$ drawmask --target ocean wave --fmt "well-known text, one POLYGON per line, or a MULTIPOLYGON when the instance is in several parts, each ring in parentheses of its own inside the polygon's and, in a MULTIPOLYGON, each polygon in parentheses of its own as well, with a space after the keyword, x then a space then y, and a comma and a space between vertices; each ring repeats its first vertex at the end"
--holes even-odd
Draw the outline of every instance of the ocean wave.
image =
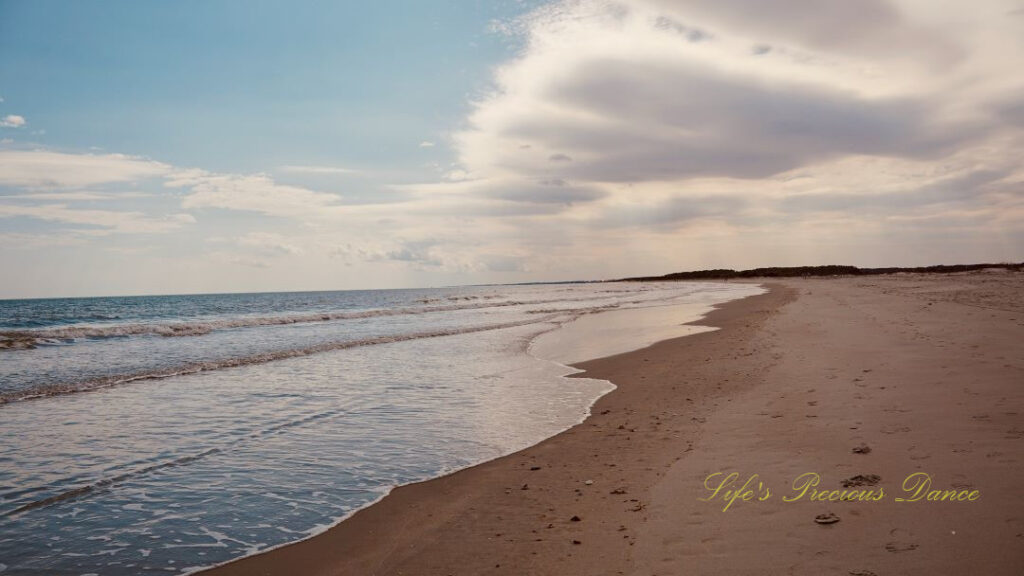
POLYGON ((181 457, 168 461, 150 465, 143 468, 129 471, 119 475, 103 479, 81 486, 65 490, 49 497, 31 501, 1 515, 3 517, 14 516, 35 509, 51 505, 68 500, 92 494, 132 478, 158 470, 185 465, 221 451, 219 448, 212 448, 200 453, 181 457))
MULTIPOLYGON (((419 332, 354 340, 327 342, 303 348, 280 350, 255 355, 189 363, 170 368, 100 377, 79 382, 47 385, 30 389, 0 393, 0 404, 97 390, 137 381, 158 379, 238 367, 312 355, 319 353, 358 347, 392 343, 427 338, 441 337, 522 326, 547 322, 560 315, 548 315, 539 318, 495 324, 419 332)), ((585 314, 587 309, 580 309, 575 315, 585 314)))
POLYGON ((209 448, 189 455, 180 456, 159 462, 141 460, 117 466, 125 471, 108 477, 90 481, 84 481, 77 477, 65 478, 45 486, 38 486, 0 494, 0 500, 17 500, 29 494, 57 490, 56 494, 27 501, 8 511, 0 512, 0 517, 9 517, 66 501, 90 496, 135 478, 160 470, 188 465, 211 455, 223 452, 229 452, 242 443, 262 437, 282 434, 291 429, 329 418, 341 416, 349 411, 342 409, 334 409, 270 424, 260 429, 245 432, 218 447, 209 448), (61 485, 74 487, 61 489, 61 485))
POLYGON ((622 304, 614 303, 605 305, 582 308, 544 308, 526 311, 529 314, 548 314, 571 313, 596 313, 608 311, 620 308, 622 304))
POLYGON ((503 302, 482 302, 428 306, 413 308, 405 307, 401 308, 311 313, 277 316, 239 317, 190 322, 152 323, 133 323, 101 326, 77 325, 55 328, 0 331, 0 350, 18 350, 31 349, 40 345, 55 344, 82 339, 96 339, 141 336, 184 337, 204 335, 219 330, 253 327, 275 326, 392 316, 412 315, 455 311, 543 304, 565 300, 547 300, 525 301, 514 300, 503 302))

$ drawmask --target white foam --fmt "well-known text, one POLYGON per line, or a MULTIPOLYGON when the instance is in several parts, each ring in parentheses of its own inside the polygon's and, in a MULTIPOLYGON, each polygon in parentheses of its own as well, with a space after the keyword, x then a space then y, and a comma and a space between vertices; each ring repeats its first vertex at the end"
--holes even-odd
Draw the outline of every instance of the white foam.
MULTIPOLYGON (((195 524, 173 537, 174 518, 162 514, 132 521, 134 527, 145 525, 153 534, 131 540, 135 552, 163 565, 167 549, 181 549, 174 571, 195 572, 232 554, 245 557, 317 535, 377 501, 399 485, 427 480, 514 453, 586 420, 596 400, 615 388, 611 382, 587 378, 564 378, 581 371, 566 365, 574 356, 538 353, 540 347, 530 344, 538 334, 579 342, 577 357, 623 352, 678 333, 657 331, 662 323, 677 331, 691 307, 664 307, 663 296, 630 289, 620 300, 622 308, 657 305, 653 308, 610 312, 593 298, 585 306, 469 330, 465 327, 431 326, 430 335, 446 335, 452 339, 429 340, 424 332, 386 340, 402 344, 364 347, 309 360, 290 355, 266 366, 239 365, 237 370, 215 370, 160 386, 128 386, 51 402, 27 403, 5 407, 25 426, 34 431, 35 415, 50 407, 50 418, 79 421, 76 429, 57 430, 53 440, 66 439, 83 448, 94 448, 103 472, 97 477, 128 480, 90 502, 90 521, 109 499, 127 513, 139 508, 120 506, 140 490, 156 498, 145 510, 183 509, 180 519, 195 524), (318 470, 346 473, 345 481, 330 478, 328 495, 316 490, 328 485, 314 477, 290 494, 278 491, 293 455, 318 470), (103 454, 108 419, 122 422, 120 432, 132 434, 131 449, 139 454, 124 466, 112 467, 123 456, 103 454), (224 507, 233 499, 213 500, 241 485, 259 490, 244 506, 224 507), (359 432, 401 429, 390 444, 359 432), (190 474, 199 478, 184 506, 173 500, 188 486, 190 474), (352 450, 337 442, 339 430, 351 430, 352 450), (252 527, 265 525, 271 518, 281 539, 252 527), (371 492, 349 496, 338 495, 338 489, 363 487, 371 492), (417 463, 411 467, 392 467, 407 455, 417 463), (260 469, 277 465, 280 474, 260 475, 260 469), (196 468, 160 465, 165 462, 196 464, 196 468), (180 454, 217 454, 205 460, 180 454), (408 367, 428 377, 410 377, 408 367), (252 458, 268 459, 254 468, 252 458), (202 415, 192 427, 190 414, 202 415), (282 454, 282 446, 299 449, 282 454), (284 502, 299 504, 285 511, 284 502), (103 412, 103 422, 91 416, 103 412), (277 518, 267 510, 282 511, 277 518)), ((703 303, 705 290, 716 291, 715 302, 740 295, 731 287, 680 284, 670 292, 703 303)), ((72 479, 98 476, 62 466, 50 472, 50 483, 77 485, 72 479)), ((341 350, 332 344, 303 350, 303 354, 341 350)), ((31 512, 42 518, 61 509, 38 507, 31 512)), ((49 461, 44 450, 35 457, 44 470, 49 461)), ((72 463, 80 467, 87 463, 78 451, 72 463)), ((62 442, 52 444, 61 455, 69 450, 62 442)), ((124 534, 126 521, 115 529, 124 534)))
POLYGON ((559 329, 544 333, 533 340, 528 350, 536 357, 555 361, 568 365, 627 352, 647 347, 659 341, 715 330, 710 327, 693 325, 718 305, 732 300, 764 293, 764 289, 755 285, 721 285, 729 288, 699 293, 680 300, 669 301, 661 305, 636 308, 626 308, 589 314, 567 323, 559 329))
MULTIPOLYGON (((695 322, 713 310, 715 305, 763 293, 767 291, 757 285, 719 285, 719 289, 701 293, 694 299, 691 294, 688 302, 678 302, 661 306, 610 311, 593 309, 589 314, 550 319, 554 322, 552 329, 541 332, 527 343, 527 352, 533 357, 546 361, 560 371, 563 378, 584 372, 570 365, 568 361, 577 362, 640 349, 662 340, 715 329, 701 326, 682 326, 682 322, 695 322), (617 328, 624 330, 623 334, 607 338, 617 328), (586 341, 573 345, 566 343, 573 339, 586 341), (618 312, 622 312, 613 317, 607 317, 618 312)), ((261 549, 255 549, 240 557, 207 566, 190 567, 184 574, 193 574, 314 538, 335 527, 358 512, 379 502, 397 488, 443 477, 505 457, 528 448, 581 424, 591 416, 594 404, 602 397, 616 389, 615 384, 607 380, 588 378, 574 378, 566 385, 577 385, 588 382, 602 385, 592 397, 579 418, 545 437, 521 446, 509 448, 496 456, 458 467, 446 467, 435 476, 382 488, 379 496, 337 518, 334 522, 317 525, 302 538, 261 549)))

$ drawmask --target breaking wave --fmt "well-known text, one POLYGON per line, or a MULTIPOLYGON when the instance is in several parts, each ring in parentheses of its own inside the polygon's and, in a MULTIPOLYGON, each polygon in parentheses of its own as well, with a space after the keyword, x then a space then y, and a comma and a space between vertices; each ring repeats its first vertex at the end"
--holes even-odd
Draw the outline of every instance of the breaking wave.
POLYGON ((31 349, 43 344, 55 344, 81 339, 95 339, 142 336, 183 337, 204 335, 219 330, 253 327, 275 326, 392 316, 414 315, 465 310, 474 310, 564 302, 568 299, 538 300, 450 304, 430 306, 315 313, 275 316, 239 317, 205 321, 160 323, 137 323, 101 326, 77 325, 54 328, 0 331, 0 350, 31 349))
MULTIPOLYGON (((501 329, 547 322, 564 315, 551 314, 539 318, 488 325, 426 331, 363 339, 327 342, 307 347, 274 351, 260 354, 184 364, 173 368, 101 377, 79 382, 47 385, 31 389, 0 393, 0 405, 13 402, 96 390, 142 380, 158 379, 275 361, 338 350, 427 338, 431 338, 501 329)), ((589 309, 579 309, 574 316, 588 313, 589 309)))

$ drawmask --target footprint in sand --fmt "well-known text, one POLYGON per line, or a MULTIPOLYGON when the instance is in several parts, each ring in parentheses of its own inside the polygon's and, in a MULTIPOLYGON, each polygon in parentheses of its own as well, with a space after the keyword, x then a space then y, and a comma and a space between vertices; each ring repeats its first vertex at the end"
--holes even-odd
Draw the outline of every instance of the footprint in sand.
POLYGON ((869 474, 865 475, 857 475, 841 481, 841 485, 846 488, 864 486, 876 486, 881 481, 881 477, 875 474, 869 474))
POLYGON ((840 521, 840 517, 831 512, 821 514, 817 515, 814 520, 816 524, 823 525, 829 525, 834 524, 840 521))
POLYGON ((912 551, 918 548, 918 544, 907 541, 913 537, 913 533, 907 530, 899 528, 895 528, 890 531, 890 536, 898 539, 886 544, 885 549, 890 552, 897 553, 912 551))
POLYGON ((955 474, 952 478, 951 486, 958 490, 968 490, 973 489, 973 484, 969 481, 968 477, 962 474, 955 474))
POLYGON ((1024 526, 1024 520, 1019 518, 1015 518, 1011 517, 1006 519, 1005 522, 1010 526, 1012 530, 1016 532, 1018 538, 1024 536, 1024 532, 1021 531, 1024 526))
POLYGON ((915 543, 900 542, 894 541, 886 544, 885 549, 890 552, 897 553, 912 551, 918 548, 920 546, 915 543))
POLYGON ((909 457, 912 460, 922 460, 927 459, 931 457, 930 453, 924 451, 920 449, 915 446, 913 446, 907 451, 911 453, 909 457))

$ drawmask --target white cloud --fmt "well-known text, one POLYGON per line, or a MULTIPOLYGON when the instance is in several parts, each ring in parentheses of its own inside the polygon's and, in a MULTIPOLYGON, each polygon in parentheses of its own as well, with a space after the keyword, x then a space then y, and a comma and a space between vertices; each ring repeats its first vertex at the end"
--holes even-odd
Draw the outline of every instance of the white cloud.
MULTIPOLYGON (((78 154, 41 150, 0 150, 0 186, 21 189, 22 193, 0 196, 0 202, 15 200, 47 200, 70 201, 124 200, 156 195, 115 189, 120 185, 144 181, 163 184, 165 189, 182 189, 172 194, 181 196, 181 207, 187 211, 212 208, 252 212, 307 221, 335 218, 342 209, 339 195, 276 182, 267 174, 229 174, 182 168, 143 158, 119 154, 78 154)), ((40 207, 9 207, 7 214, 35 215, 45 219, 75 222, 70 213, 77 209, 61 205, 44 210, 40 207), (54 214, 61 218, 46 218, 54 214)), ((100 217, 99 213, 83 211, 82 224, 100 217)), ((307 167, 300 168, 325 173, 326 167, 307 167)), ((147 222, 149 228, 163 226, 159 223, 147 222)))
POLYGON ((59 188, 78 188, 100 184, 137 181, 169 174, 173 168, 169 165, 142 158, 119 154, 78 154, 57 152, 46 150, 0 150, 0 186, 20 187, 34 189, 59 188))
POLYGON ((0 198, 7 200, 15 199, 20 200, 35 200, 39 201, 43 200, 58 201, 111 201, 122 200, 132 198, 147 198, 153 196, 150 194, 135 192, 101 192, 79 191, 68 191, 64 192, 31 192, 23 194, 12 194, 4 195, 0 198))
POLYGON ((419 145, 420 148, 431 148, 435 146, 435 143, 430 141, 421 141, 419 145))
POLYGON ((277 184, 271 177, 262 174, 248 175, 219 174, 196 170, 178 171, 168 177, 166 186, 189 189, 182 203, 184 209, 218 208, 232 210, 257 212, 269 215, 305 219, 314 219, 337 210, 340 197, 334 194, 318 192, 301 187, 277 184))
POLYGON ((8 115, 0 118, 0 127, 11 128, 20 128, 26 124, 26 120, 22 116, 18 115, 8 115))
MULTIPOLYGON (((860 2, 792 0, 575 0, 550 3, 508 27, 523 35, 523 49, 496 69, 492 91, 479 96, 449 143, 457 161, 438 169, 438 182, 391 185, 380 174, 366 175, 347 199, 302 180, 302 185, 281 182, 285 175, 352 175, 351 168, 310 163, 276 167, 272 175, 214 173, 120 155, 75 155, 41 151, 0 151, 0 185, 25 189, 15 203, 44 202, 48 205, 5 209, 118 230, 125 218, 100 211, 77 213, 75 201, 97 201, 127 184, 146 179, 167 186, 152 204, 167 212, 203 212, 203 231, 216 230, 215 261, 254 267, 247 273, 324 279, 320 286, 385 278, 394 285, 630 275, 687 268, 847 262, 862 265, 924 264, 938 261, 1019 259, 1024 233, 1024 107, 1024 83, 1017 72, 1024 63, 1020 18, 1005 16, 1012 2, 936 3, 930 0, 867 0, 860 2)), ((135 205, 122 207, 133 217, 142 216, 135 205)), ((168 226, 150 215, 148 227, 168 226)))
POLYGON ((638 3, 647 4, 666 16, 701 22, 704 26, 758 38, 767 43, 776 42, 825 53, 864 54, 882 58, 917 58, 936 63, 941 60, 947 64, 963 52, 949 38, 917 21, 907 19, 899 3, 888 0, 860 0, 853 2, 842 0, 774 0, 770 2, 762 0, 644 0, 638 3))
POLYGON ((327 175, 332 174, 356 174, 361 171, 349 168, 330 166, 296 165, 287 165, 280 167, 281 171, 290 173, 309 174, 327 175))
POLYGON ((113 233, 141 234, 166 233, 196 222, 195 218, 189 214, 183 213, 170 214, 164 217, 152 217, 138 212, 73 209, 61 204, 31 205, 33 206, 0 204, 0 218, 28 217, 85 227, 77 231, 89 235, 105 235, 113 233))
POLYGON ((56 247, 79 246, 88 243, 88 239, 76 234, 59 234, 55 233, 37 234, 10 232, 2 232, 0 236, 0 244, 6 249, 12 249, 22 251, 26 250, 45 249, 56 247))
POLYGON ((621 181, 664 180, 715 175, 757 178, 851 154, 939 158, 977 137, 992 126, 990 119, 964 117, 944 81, 935 81, 932 60, 954 50, 942 34, 903 20, 902 11, 881 0, 864 3, 826 2, 817 10, 800 9, 801 18, 792 17, 802 0, 784 0, 774 3, 733 0, 719 2, 634 0, 614 2, 564 2, 539 10, 524 20, 528 46, 521 57, 503 66, 496 75, 497 91, 479 101, 469 119, 470 127, 454 137, 464 170, 485 176, 508 170, 531 177, 621 181), (766 38, 781 43, 778 55, 756 56, 751 50, 766 38), (862 45, 880 43, 889 53, 873 57, 874 49, 865 54, 862 45), (711 30, 696 42, 692 30, 711 30), (912 42, 917 51, 900 50, 904 42, 912 42), (828 51, 807 52, 827 45, 828 51))
POLYGON ((271 264, 264 260, 257 258, 248 257, 229 252, 216 251, 205 255, 210 259, 217 262, 259 269, 267 269, 271 267, 271 264))
POLYGON ((899 213, 935 209, 932 177, 921 178, 922 172, 959 164, 955 193, 966 209, 981 206, 994 218, 984 182, 963 175, 1000 173, 1008 183, 1021 180, 1019 158, 1024 147, 1018 103, 1024 87, 1013 71, 1023 64, 1024 44, 1005 19, 998 0, 976 5, 936 5, 915 0, 851 2, 827 0, 809 9, 805 0, 612 0, 603 2, 563 1, 536 10, 510 28, 524 35, 526 49, 496 72, 496 89, 476 102, 465 129, 453 137, 460 164, 452 173, 474 176, 471 187, 457 181, 446 186, 495 198, 560 202, 567 189, 595 191, 575 198, 573 207, 556 212, 565 223, 616 224, 669 233, 713 219, 744 235, 782 214, 806 223, 822 217, 783 200, 793 188, 779 185, 803 171, 814 170, 816 189, 821 204, 850 202, 851 194, 899 213), (858 172, 828 173, 835 166, 868 165, 875 159, 889 159, 886 183, 894 195, 879 197, 868 184, 877 174, 858 172))
POLYGON ((300 255, 305 252, 292 238, 278 233, 258 232, 251 232, 235 238, 218 237, 207 239, 211 242, 232 244, 263 256, 300 255))

